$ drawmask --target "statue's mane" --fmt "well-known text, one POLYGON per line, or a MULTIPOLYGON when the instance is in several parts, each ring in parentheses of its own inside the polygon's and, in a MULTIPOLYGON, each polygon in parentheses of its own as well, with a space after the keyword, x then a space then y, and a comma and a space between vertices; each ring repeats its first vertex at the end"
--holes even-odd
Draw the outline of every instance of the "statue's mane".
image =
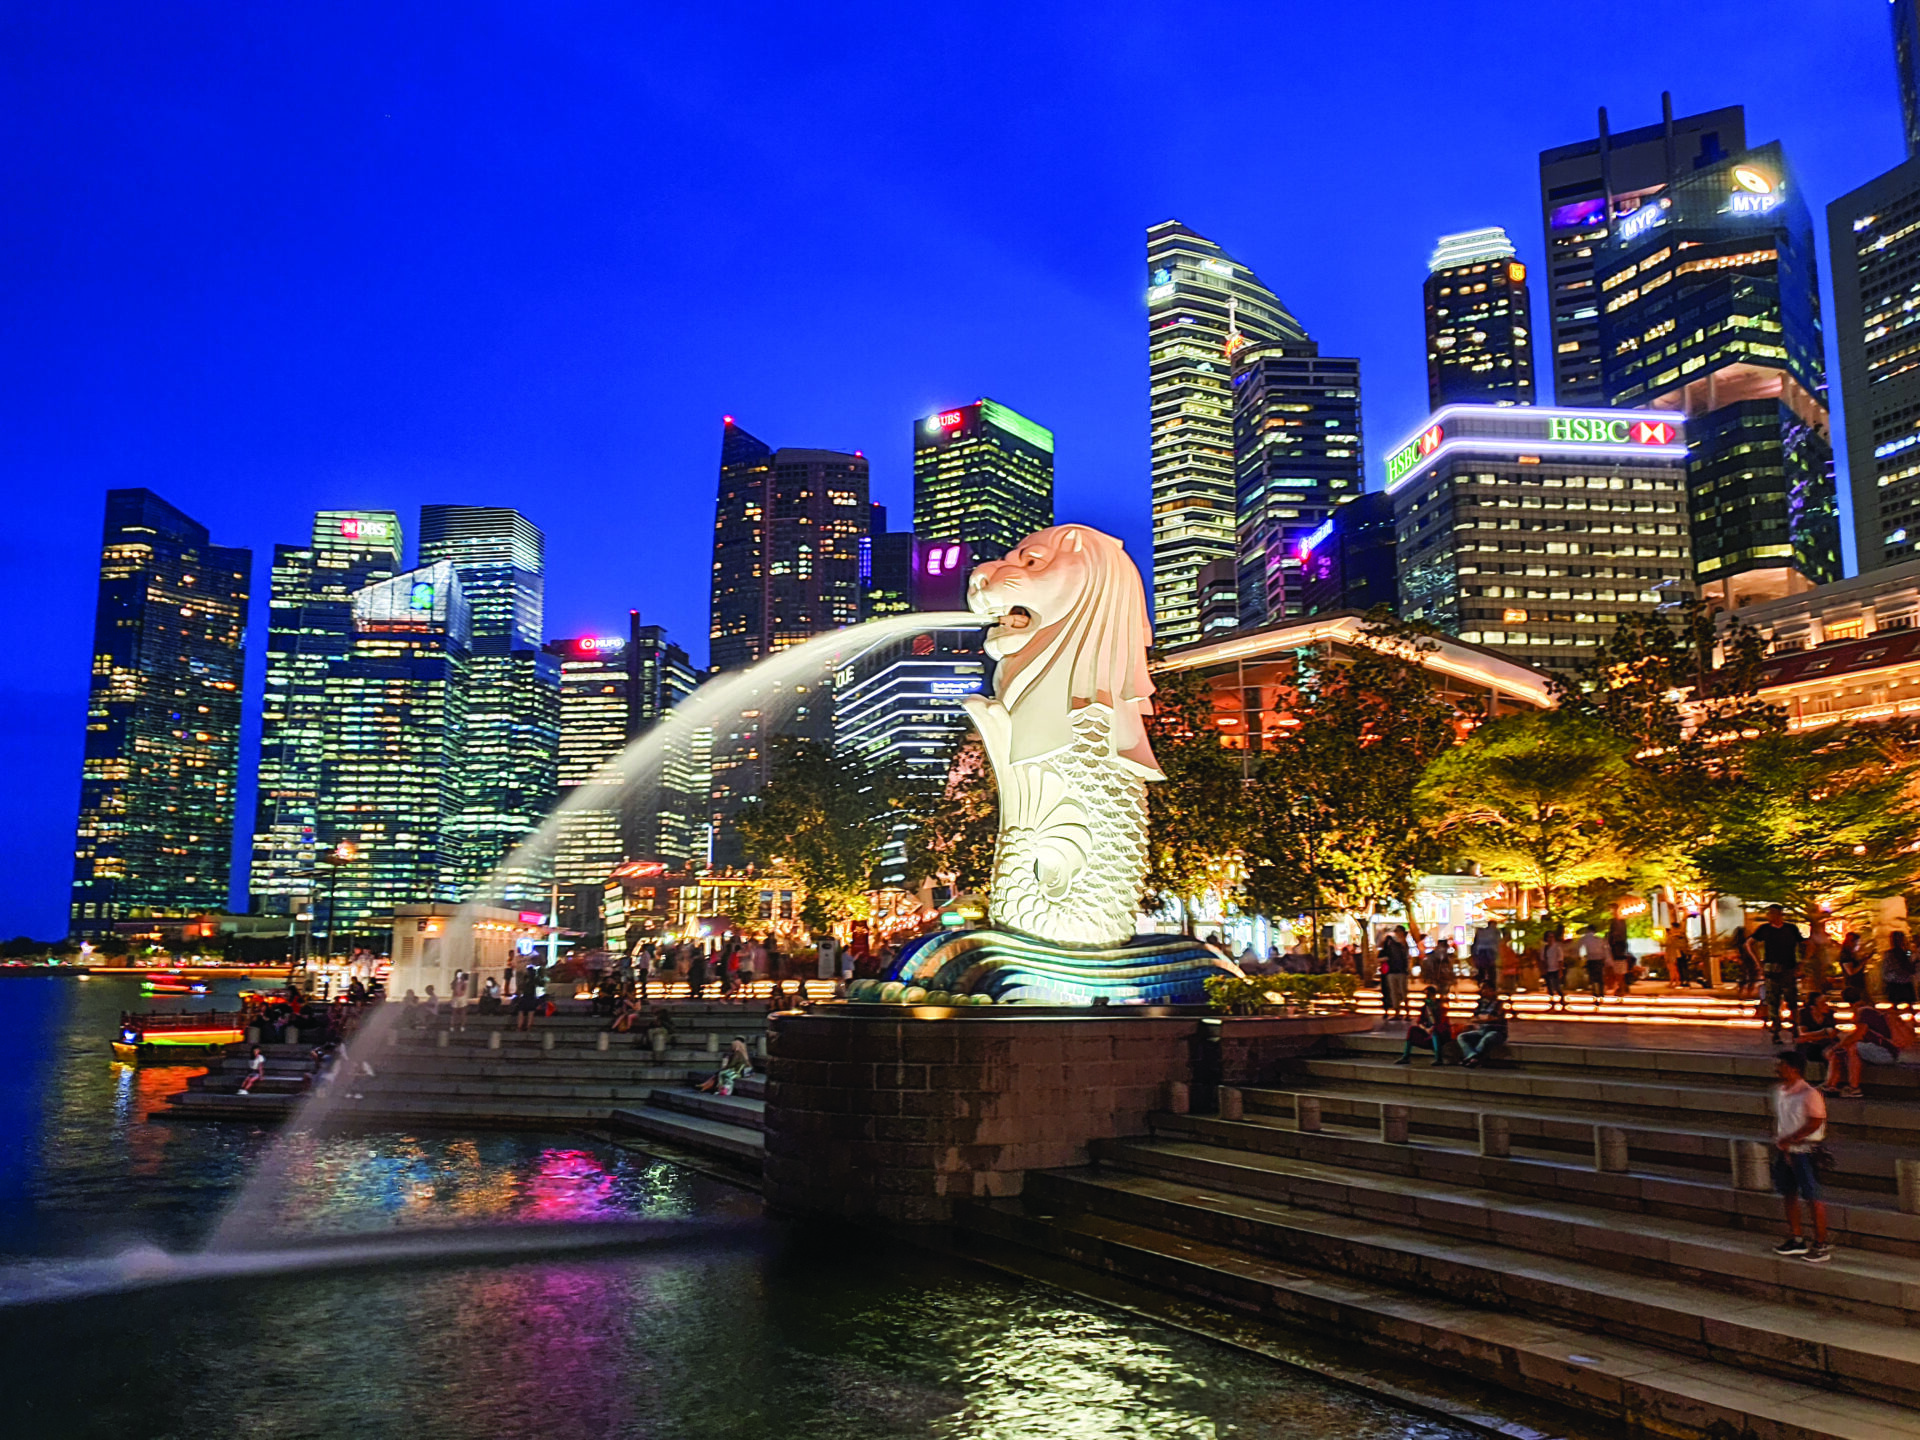
POLYGON ((1076 553, 1086 557, 1086 584, 1066 615, 1048 622, 1023 648, 1001 660, 994 690, 1011 715, 1011 759, 1016 763, 1037 761, 1067 750, 1074 742, 1073 716, 1092 705, 1111 711, 1110 742, 1115 760, 1149 779, 1163 779, 1144 726, 1154 688, 1145 662, 1149 632, 1143 582, 1118 540, 1081 526, 1056 526, 1028 538, 1045 543, 1051 566, 1061 554, 1076 553))

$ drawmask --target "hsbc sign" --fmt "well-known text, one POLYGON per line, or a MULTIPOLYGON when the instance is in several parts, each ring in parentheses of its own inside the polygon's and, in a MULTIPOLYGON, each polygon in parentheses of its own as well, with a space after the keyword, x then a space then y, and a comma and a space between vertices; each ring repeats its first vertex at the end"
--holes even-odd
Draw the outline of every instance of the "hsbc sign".
POLYGON ((1679 428, 1669 422, 1580 416, 1551 416, 1549 420, 1548 440, 1556 442, 1613 445, 1668 445, 1677 443, 1680 437, 1679 428))

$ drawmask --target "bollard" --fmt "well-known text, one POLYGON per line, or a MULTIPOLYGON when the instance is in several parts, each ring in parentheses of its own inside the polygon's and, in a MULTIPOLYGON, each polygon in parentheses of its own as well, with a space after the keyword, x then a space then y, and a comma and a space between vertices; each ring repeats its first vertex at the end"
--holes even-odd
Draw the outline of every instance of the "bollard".
POLYGON ((656 1055, 663 1055, 668 1047, 669 1034, 664 1027, 656 1027, 649 1032, 651 1048, 656 1055))
POLYGON ((1597 1171, 1619 1173, 1628 1170, 1628 1149, 1625 1131, 1614 1127, 1596 1126, 1594 1130, 1594 1166, 1597 1171))
POLYGON ((296 1045, 300 1043, 300 1032, 298 1027, 289 1025, 286 1029, 284 1043, 291 1045, 296 1045))
POLYGON ((1220 1087, 1219 1096, 1218 1115, 1220 1119, 1236 1121, 1243 1119, 1243 1093, 1240 1089, 1231 1087, 1220 1087))
POLYGON ((391 1029, 387 1032, 386 1043, 389 1048, 397 1047, 400 1036, 396 1029, 391 1029))
POLYGON ((1383 1103, 1380 1107, 1380 1138, 1387 1143, 1404 1144, 1408 1142, 1409 1117, 1409 1106, 1399 1104, 1383 1103))
POLYGON ((1170 1080, 1167 1084, 1166 1107, 1169 1112, 1175 1114, 1188 1114, 1190 1109, 1190 1092, 1188 1083, 1170 1080))
POLYGON ((706 1034, 705 1045, 708 1054, 717 1054, 720 1050, 720 1040, 718 1031, 709 1030, 706 1034))
POLYGON ((1322 1130, 1322 1104, 1320 1098, 1309 1096, 1295 1096, 1296 1127, 1300 1132, 1317 1133, 1322 1130))
POLYGON ((1902 1159, 1895 1162, 1899 1209, 1904 1213, 1920 1215, 1920 1160, 1902 1159))
POLYGON ((555 1032, 549 1029, 542 1032, 541 1037, 541 1047, 543 1051, 553 1051, 555 1043, 555 1032))
POLYGON ((596 1035, 596 1050, 600 1052, 608 1052, 610 1043, 610 1033, 603 1030, 596 1035))
POLYGON ((769 1044, 767 1035, 763 1032, 757 1039, 755 1047, 757 1056, 763 1060, 769 1058, 769 1044))
POLYGON ((1510 1121, 1505 1117, 1482 1112, 1479 1116, 1479 1135, 1480 1153, 1483 1157, 1506 1158, 1510 1157, 1510 1121))
POLYGON ((258 1026, 246 1028, 245 1039, 248 1044, 260 1044, 260 1030, 258 1026))
POLYGON ((435 1044, 436 1048, 444 1049, 449 1048, 449 1033, 443 1030, 436 1033, 435 1040, 435 1044))
POLYGON ((1761 1142, 1733 1138, 1730 1142, 1730 1156, 1733 1185, 1735 1189, 1757 1192, 1771 1191, 1771 1147, 1761 1142))
POLYGON ((488 1049, 497 1051, 502 1047, 502 1031, 498 1029, 489 1031, 488 1040, 488 1049))

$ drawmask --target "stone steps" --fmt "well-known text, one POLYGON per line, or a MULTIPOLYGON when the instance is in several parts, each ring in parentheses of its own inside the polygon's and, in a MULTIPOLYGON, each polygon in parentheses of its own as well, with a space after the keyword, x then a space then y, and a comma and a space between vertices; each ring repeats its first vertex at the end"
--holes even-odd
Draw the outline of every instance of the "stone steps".
MULTIPOLYGON (((1400 1237, 1409 1245, 1475 1243, 1503 1247, 1514 1265, 1541 1256, 1619 1274, 1641 1276, 1782 1306, 1805 1307, 1805 1327, 1825 1326, 1828 1315, 1850 1315, 1900 1329, 1920 1319, 1920 1258, 1837 1249, 1830 1264, 1817 1266, 1773 1254, 1770 1239, 1663 1216, 1639 1215, 1628 1226, 1619 1214, 1561 1201, 1524 1198, 1481 1189, 1175 1141, 1111 1141, 1099 1146, 1098 1157, 1115 1182, 1138 1176, 1285 1207, 1291 1223, 1310 1231, 1324 1228, 1322 1216, 1357 1222, 1400 1237)), ((1920 1331, 1914 1332, 1916 1356, 1920 1356, 1920 1331)))
MULTIPOLYGON (((1767 1117, 1716 1117, 1711 1124, 1688 1117, 1684 1128, 1661 1124, 1643 1115, 1604 1118, 1547 1102, 1500 1099, 1484 1095, 1408 1094, 1404 1088, 1358 1082, 1316 1080, 1299 1091, 1247 1089, 1243 1099, 1247 1115, 1292 1123, 1296 1117, 1296 1095, 1308 1094, 1320 1102, 1323 1124, 1352 1131, 1375 1131, 1382 1102, 1407 1105, 1411 1135, 1478 1146, 1478 1114, 1498 1115, 1507 1121, 1513 1149, 1547 1156, 1591 1158, 1595 1119, 1623 1132, 1634 1168, 1682 1173, 1725 1182, 1730 1170, 1730 1146, 1735 1140, 1765 1141, 1771 1133, 1767 1117)), ((1896 1190, 1895 1161, 1913 1155, 1907 1146, 1863 1141, 1850 1134, 1833 1147, 1838 1166, 1830 1186, 1865 1194, 1892 1195, 1896 1190)))
MULTIPOLYGON (((1729 1174, 1688 1173, 1602 1172, 1570 1156, 1481 1156, 1477 1144, 1419 1136, 1404 1144, 1383 1142, 1375 1129, 1327 1129, 1316 1133, 1300 1131, 1251 1109, 1242 1122, 1197 1115, 1157 1115, 1150 1118, 1151 1131, 1158 1138, 1199 1142, 1234 1152, 1245 1151, 1370 1172, 1400 1175, 1458 1188, 1482 1188, 1528 1199, 1551 1200, 1627 1214, 1665 1216, 1777 1240, 1780 1230, 1780 1205, 1771 1191, 1757 1193, 1732 1188, 1729 1174)), ((1829 1195, 1829 1221, 1836 1245, 1920 1258, 1920 1217, 1902 1213, 1874 1195, 1843 1199, 1829 1195)))
POLYGON ((610 1123, 614 1129, 665 1141, 697 1153, 745 1163, 757 1169, 764 1159, 764 1136, 761 1130, 723 1120, 650 1104, 644 1107, 614 1110, 610 1123))
POLYGON ((1092 1213, 1044 1214, 1021 1202, 967 1201, 958 1210, 962 1246, 981 1254, 1032 1252, 1176 1294, 1379 1349, 1401 1363, 1412 1360, 1604 1417, 1625 1432, 1687 1437, 1738 1437, 1742 1440, 1920 1440, 1920 1414, 1895 1405, 1697 1358, 1667 1346, 1623 1340, 1527 1315, 1498 1313, 1434 1295, 1412 1295, 1390 1287, 1291 1266, 1247 1252, 1092 1213))
POLYGON ((648 1103, 650 1107, 696 1116, 747 1129, 764 1132, 764 1100, 740 1094, 726 1096, 689 1089, 661 1089, 652 1090, 648 1103))

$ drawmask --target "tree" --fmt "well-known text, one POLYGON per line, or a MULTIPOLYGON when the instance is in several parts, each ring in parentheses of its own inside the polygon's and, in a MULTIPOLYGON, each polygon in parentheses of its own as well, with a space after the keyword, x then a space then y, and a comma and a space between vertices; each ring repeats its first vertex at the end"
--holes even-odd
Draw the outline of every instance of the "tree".
POLYGON ((1156 691, 1147 727, 1154 755, 1166 779, 1147 785, 1148 868, 1144 884, 1146 904, 1179 903, 1190 934, 1197 902, 1210 892, 1230 900, 1236 888, 1242 833, 1246 817, 1244 769, 1240 753, 1223 747, 1209 688, 1202 679, 1184 671, 1156 677, 1156 691))
POLYGON ((1712 802, 1705 837, 1693 848, 1692 861, 1715 889, 1749 898, 1773 900, 1810 919, 1829 908, 1838 913, 1856 912, 1869 902, 1901 895, 1920 883, 1920 854, 1913 839, 1920 830, 1920 804, 1915 804, 1916 766, 1900 731, 1844 726, 1838 730, 1796 734, 1774 730, 1751 739, 1728 759, 1727 783, 1712 802))
POLYGON ((992 880, 998 834, 998 794, 988 759, 979 735, 970 729, 955 750, 941 787, 914 809, 917 823, 906 839, 909 877, 933 876, 946 878, 957 892, 988 893, 992 880))
POLYGON ((1541 890, 1547 912, 1557 915, 1563 893, 1598 880, 1625 878, 1635 868, 1629 833, 1642 788, 1629 758, 1629 745, 1585 714, 1554 711, 1512 715, 1484 726, 1429 765, 1418 786, 1419 806, 1442 840, 1489 877, 1541 890))
POLYGON ((1412 918, 1412 896, 1418 874, 1437 865, 1440 855, 1432 834, 1418 824, 1415 788, 1423 769, 1481 717, 1478 709, 1446 696, 1420 662, 1438 644, 1431 631, 1396 620, 1382 609, 1370 614, 1362 643, 1349 651, 1301 656, 1279 729, 1261 740, 1266 749, 1249 794, 1246 890, 1250 904, 1269 913, 1336 910, 1352 914, 1366 939, 1366 916, 1397 907, 1412 918))
POLYGON ((864 909, 874 870, 889 839, 905 785, 891 767, 874 765, 815 740, 786 736, 774 740, 771 774, 762 794, 741 809, 736 823, 749 854, 764 864, 784 866, 806 889, 801 918, 814 933, 824 931, 837 919, 851 918, 864 909))

